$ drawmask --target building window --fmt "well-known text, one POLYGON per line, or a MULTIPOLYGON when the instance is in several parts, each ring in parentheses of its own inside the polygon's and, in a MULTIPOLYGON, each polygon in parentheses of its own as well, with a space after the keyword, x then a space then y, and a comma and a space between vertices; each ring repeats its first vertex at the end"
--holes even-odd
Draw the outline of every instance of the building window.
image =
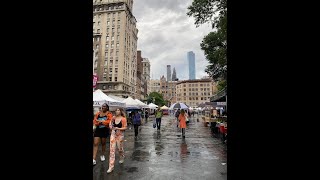
POLYGON ((103 84, 103 90, 107 89, 106 88, 105 84, 104 86, 103 84))
POLYGON ((106 48, 109 48, 109 44, 106 44, 106 48))
MULTIPOLYGON (((115 77, 115 81, 117 81, 117 77, 115 77)), ((116 87, 115 88, 116 90, 116 87)))
POLYGON ((98 27, 100 25, 100 21, 98 21, 98 27))
POLYGON ((113 76, 109 77, 109 81, 112 81, 112 77, 113 76))
POLYGON ((107 25, 110 25, 110 21, 107 21, 107 25))
POLYGON ((117 43, 116 45, 117 49, 119 47, 119 43, 117 43))
POLYGON ((105 66, 109 65, 108 64, 108 60, 105 60, 105 66))

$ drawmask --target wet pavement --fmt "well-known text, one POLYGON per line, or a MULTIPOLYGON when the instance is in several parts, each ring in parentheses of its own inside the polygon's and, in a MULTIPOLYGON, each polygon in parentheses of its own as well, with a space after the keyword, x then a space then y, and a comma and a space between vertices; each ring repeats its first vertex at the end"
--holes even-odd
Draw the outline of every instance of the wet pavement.
POLYGON ((161 124, 161 130, 157 132, 157 129, 152 127, 153 121, 153 117, 149 118, 147 122, 140 127, 139 138, 135 140, 133 127, 125 132, 125 140, 124 144, 125 156, 125 163, 119 164, 119 155, 116 151, 116 161, 114 171, 107 175, 109 156, 109 142, 107 145, 106 160, 103 162, 100 161, 100 156, 101 150, 99 149, 97 156, 97 163, 93 168, 93 180, 124 180, 128 179, 157 180, 187 180, 202 179, 227 180, 227 147, 220 139, 213 137, 209 127, 205 127, 202 121, 197 122, 197 114, 195 117, 191 118, 186 130, 186 136, 184 140, 181 136, 181 132, 176 126, 176 119, 172 116, 163 116, 161 124))

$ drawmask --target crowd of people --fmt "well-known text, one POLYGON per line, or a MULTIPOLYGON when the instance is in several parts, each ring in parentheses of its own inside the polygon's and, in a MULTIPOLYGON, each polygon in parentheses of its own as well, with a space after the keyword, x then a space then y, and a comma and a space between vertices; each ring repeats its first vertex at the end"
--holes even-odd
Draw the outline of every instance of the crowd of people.
MULTIPOLYGON (((128 121, 125 111, 121 108, 116 108, 115 115, 109 110, 109 106, 105 102, 101 107, 99 111, 95 114, 93 120, 94 130, 93 139, 94 137, 93 150, 93 165, 96 165, 96 158, 100 143, 101 145, 101 154, 100 158, 101 162, 105 161, 106 146, 108 137, 110 142, 109 167, 106 173, 110 173, 114 170, 115 162, 115 152, 118 148, 119 156, 119 162, 120 164, 124 163, 125 156, 124 153, 124 133, 127 128, 128 123, 132 123, 134 127, 134 131, 135 139, 137 139, 139 130, 138 129, 142 121, 142 117, 140 113, 136 111, 132 111, 128 116, 128 121)), ((191 116, 183 109, 178 109, 175 114, 177 121, 177 127, 181 128, 182 137, 185 138, 185 130, 187 125, 188 119, 191 116)), ((159 132, 161 128, 161 120, 163 116, 163 111, 159 108, 155 112, 155 124, 154 128, 156 128, 159 132)), ((143 115, 144 115, 146 122, 149 116, 149 111, 145 111, 143 115)))

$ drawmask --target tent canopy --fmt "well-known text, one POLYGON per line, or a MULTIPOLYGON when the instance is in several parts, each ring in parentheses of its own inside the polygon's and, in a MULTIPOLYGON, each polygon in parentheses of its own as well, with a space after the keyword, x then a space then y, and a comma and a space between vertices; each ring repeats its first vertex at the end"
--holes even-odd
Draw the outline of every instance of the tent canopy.
POLYGON ((164 107, 163 105, 160 109, 168 110, 169 108, 168 107, 164 105, 164 107))
POLYGON ((151 103, 148 105, 150 109, 157 109, 158 107, 158 105, 151 103))
POLYGON ((137 99, 134 100, 137 101, 139 103, 140 107, 144 108, 148 108, 150 107, 146 104, 137 99))
POLYGON ((122 102, 125 98, 124 98, 117 96, 109 94, 108 96, 118 101, 122 102))
POLYGON ((133 99, 134 98, 129 97, 125 99, 122 101, 122 102, 126 104, 125 107, 129 109, 130 108, 141 108, 138 102, 133 99))
POLYGON ((119 107, 125 107, 125 103, 123 103, 112 98, 108 96, 99 89, 98 89, 93 92, 93 106, 100 106, 104 103, 106 103, 110 106, 119 107))

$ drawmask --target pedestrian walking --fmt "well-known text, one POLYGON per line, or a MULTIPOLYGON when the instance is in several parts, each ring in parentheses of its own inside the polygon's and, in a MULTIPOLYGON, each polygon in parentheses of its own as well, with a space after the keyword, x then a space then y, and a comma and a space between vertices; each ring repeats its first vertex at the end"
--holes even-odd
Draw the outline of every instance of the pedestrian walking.
POLYGON ((147 122, 149 115, 149 113, 147 109, 145 112, 145 122, 147 122))
POLYGON ((93 123, 95 126, 94 136, 93 155, 93 165, 97 164, 96 163, 96 157, 98 149, 100 142, 101 140, 102 149, 102 153, 100 157, 101 161, 104 161, 105 159, 106 143, 107 139, 109 135, 110 130, 109 129, 109 124, 113 116, 111 112, 109 111, 109 107, 106 103, 104 104, 103 104, 100 110, 101 111, 98 111, 94 117, 93 122, 93 123))
POLYGON ((188 116, 184 109, 181 109, 179 117, 178 116, 179 121, 182 134, 182 137, 185 138, 186 121, 186 120, 188 117, 188 116))
POLYGON ((160 130, 161 126, 161 119, 163 115, 163 112, 160 108, 159 106, 158 109, 156 111, 156 120, 157 130, 160 130))
POLYGON ((180 109, 179 109, 175 112, 175 116, 177 120, 177 128, 179 125, 179 119, 178 118, 180 114, 180 109))
POLYGON ((124 155, 124 150, 123 146, 124 140, 124 133, 127 128, 127 121, 125 117, 125 114, 123 110, 124 109, 118 108, 116 110, 116 115, 111 121, 109 127, 111 129, 110 144, 109 166, 107 173, 111 173, 114 169, 115 161, 115 155, 116 147, 118 147, 118 151, 120 156, 120 160, 119 162, 121 165, 124 161, 125 156, 124 155))
POLYGON ((134 112, 133 119, 134 130, 135 134, 135 138, 139 137, 138 136, 138 129, 141 124, 141 116, 138 112, 134 112))

